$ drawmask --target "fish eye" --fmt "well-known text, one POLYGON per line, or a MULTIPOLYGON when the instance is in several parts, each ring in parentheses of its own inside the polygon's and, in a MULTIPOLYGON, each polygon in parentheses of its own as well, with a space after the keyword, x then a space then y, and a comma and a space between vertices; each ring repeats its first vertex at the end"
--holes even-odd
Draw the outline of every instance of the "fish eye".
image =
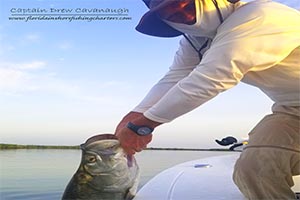
POLYGON ((89 163, 93 163, 96 162, 96 157, 94 156, 89 156, 88 155, 87 160, 89 163))

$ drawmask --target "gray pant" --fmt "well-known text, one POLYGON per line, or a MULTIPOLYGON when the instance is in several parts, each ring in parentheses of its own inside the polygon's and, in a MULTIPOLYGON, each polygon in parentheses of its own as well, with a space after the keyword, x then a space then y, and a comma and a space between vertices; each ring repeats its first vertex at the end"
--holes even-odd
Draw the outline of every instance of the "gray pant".
POLYGON ((246 198, 251 200, 258 199, 265 200, 282 199, 295 199, 295 195, 291 188, 294 184, 291 176, 300 175, 300 118, 299 116, 278 112, 274 112, 274 113, 263 118, 253 130, 249 133, 249 143, 242 153, 240 157, 236 162, 233 177, 235 183, 246 198))

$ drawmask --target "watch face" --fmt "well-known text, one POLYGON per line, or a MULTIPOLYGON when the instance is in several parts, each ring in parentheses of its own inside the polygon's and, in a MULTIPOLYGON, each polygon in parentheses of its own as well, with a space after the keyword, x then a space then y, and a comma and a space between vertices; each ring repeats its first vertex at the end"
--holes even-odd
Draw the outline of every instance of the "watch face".
POLYGON ((137 132, 139 135, 146 135, 151 134, 152 130, 150 128, 146 127, 142 127, 138 129, 137 132))

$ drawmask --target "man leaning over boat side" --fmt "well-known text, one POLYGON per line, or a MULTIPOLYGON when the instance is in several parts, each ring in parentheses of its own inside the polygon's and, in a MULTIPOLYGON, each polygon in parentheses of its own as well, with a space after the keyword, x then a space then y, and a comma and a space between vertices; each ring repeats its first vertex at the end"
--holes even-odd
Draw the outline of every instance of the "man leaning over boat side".
POLYGON ((180 43, 172 64, 165 76, 156 84, 152 88, 141 102, 121 120, 116 129, 116 134, 125 150, 129 154, 142 151, 152 139, 152 131, 161 124, 170 122, 176 118, 200 106, 219 94, 235 86, 241 81, 256 87, 263 91, 274 103, 272 107, 272 114, 265 116, 249 134, 249 143, 236 162, 233 177, 235 183, 247 199, 296 199, 292 189, 293 183, 292 176, 300 174, 300 138, 299 134, 300 114, 299 95, 300 59, 300 14, 297 10, 269 0, 258 0, 246 3, 235 0, 142 0, 150 10, 144 14, 136 28, 140 33, 160 37, 173 37, 182 36, 180 43))

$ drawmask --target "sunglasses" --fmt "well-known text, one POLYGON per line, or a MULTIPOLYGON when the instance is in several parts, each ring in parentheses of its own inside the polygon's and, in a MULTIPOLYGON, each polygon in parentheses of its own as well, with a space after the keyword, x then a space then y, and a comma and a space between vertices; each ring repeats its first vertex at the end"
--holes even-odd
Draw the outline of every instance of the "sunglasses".
POLYGON ((170 3, 160 9, 156 11, 158 15, 161 19, 176 23, 180 23, 190 25, 192 25, 196 23, 196 15, 195 0, 171 0, 170 3))

